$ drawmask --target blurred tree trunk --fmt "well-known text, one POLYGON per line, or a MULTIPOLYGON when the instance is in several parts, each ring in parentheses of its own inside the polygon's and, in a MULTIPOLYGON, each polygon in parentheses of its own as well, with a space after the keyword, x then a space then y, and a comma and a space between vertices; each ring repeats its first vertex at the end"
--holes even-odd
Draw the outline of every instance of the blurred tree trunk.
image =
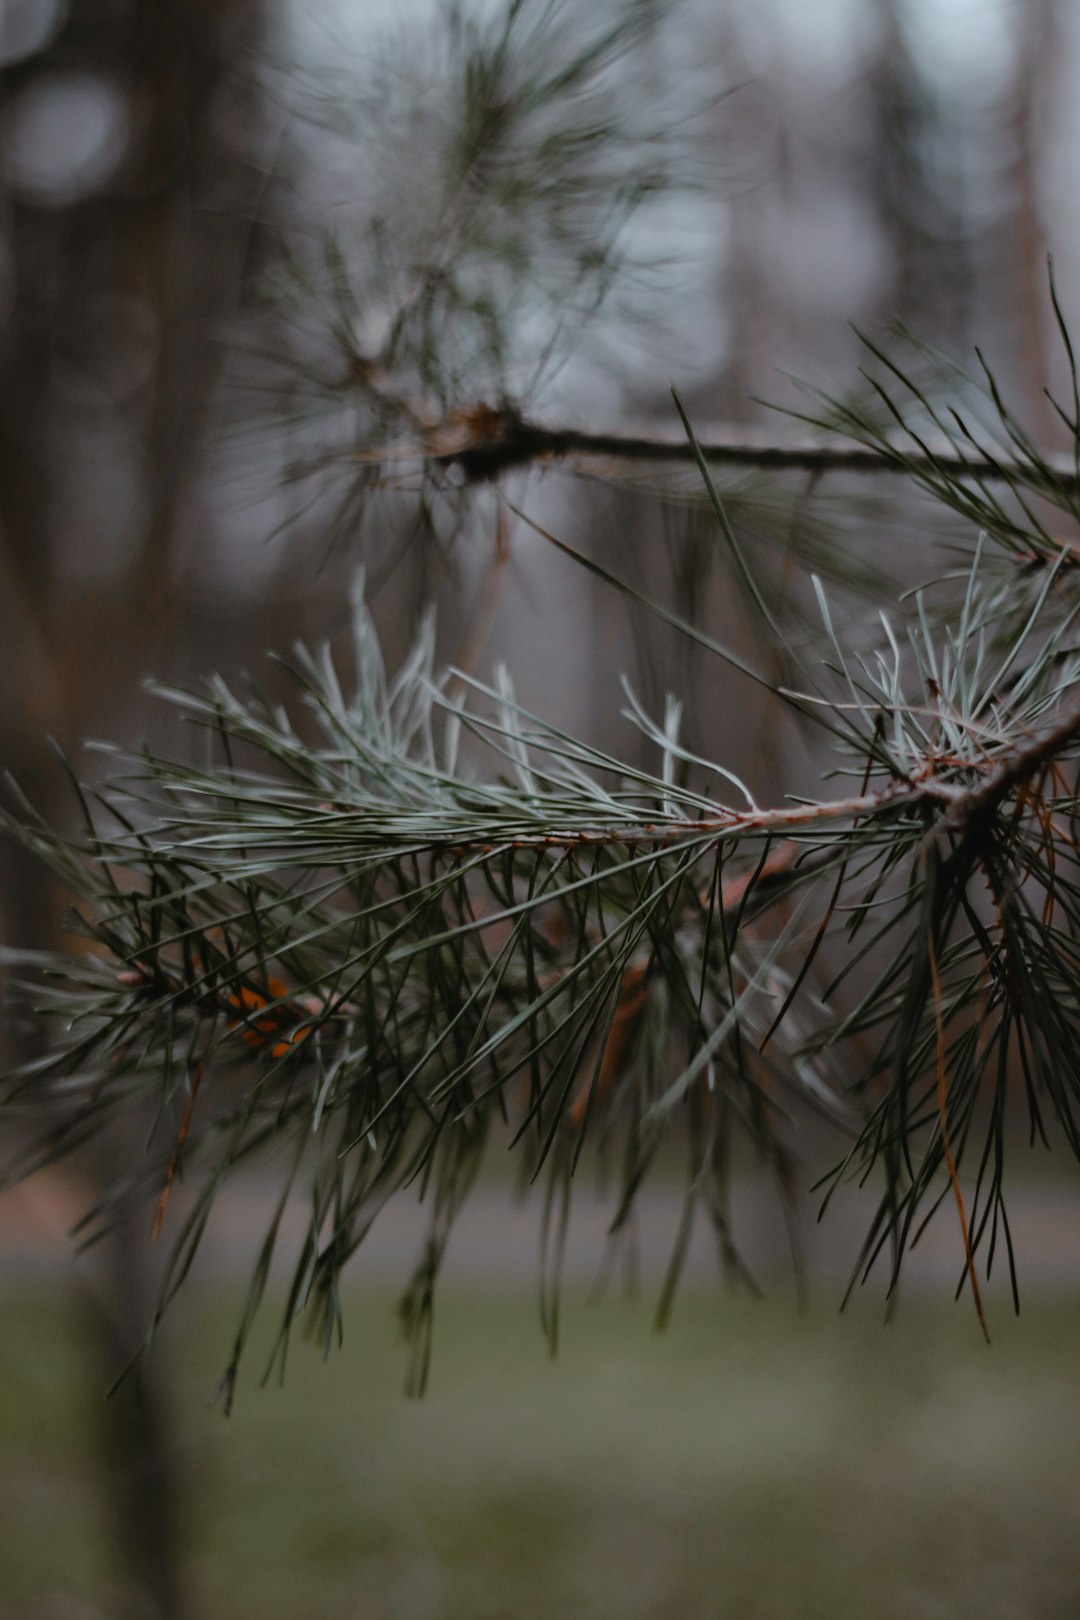
POLYGON ((867 191, 875 202, 888 246, 892 270, 891 283, 884 290, 882 316, 918 326, 919 334, 936 339, 948 333, 953 344, 959 340, 967 318, 972 270, 970 244, 950 134, 941 109, 914 60, 906 36, 906 8, 902 0, 876 0, 879 38, 870 74, 875 115, 865 153, 867 191))
POLYGON ((1046 341, 1048 243, 1041 198, 1041 161, 1062 83, 1056 65, 1063 60, 1065 44, 1064 20, 1058 0, 1027 0, 1021 11, 1013 95, 1012 133, 1014 144, 1012 180, 1015 200, 1007 225, 1010 250, 1003 255, 1008 284, 1002 289, 1001 308, 1012 312, 1014 360, 1029 419, 1042 442, 1051 446, 1060 439, 1061 427, 1042 390, 1046 378, 1052 374, 1046 341))
MULTIPOLYGON (((216 375, 215 337, 234 310, 252 237, 250 199, 263 191, 257 167, 261 107, 255 64, 266 24, 262 0, 75 1, 49 48, 2 70, 0 91, 8 148, 25 133, 26 110, 43 90, 55 94, 71 84, 96 86, 111 98, 125 142, 105 178, 78 195, 48 194, 47 174, 29 189, 10 168, 1 224, 8 296, 0 321, 0 626, 5 701, 0 707, 0 761, 53 820, 70 812, 55 799, 62 778, 42 747, 47 731, 71 748, 105 717, 114 736, 131 729, 116 717, 149 666, 160 668, 183 623, 177 587, 190 526, 201 427, 216 375)), ((171 1619, 184 1611, 178 1565, 178 1494, 171 1456, 167 1394, 159 1361, 106 1407, 106 1457, 133 1614, 171 1619)), ((148 1228, 119 1230, 108 1247, 107 1306, 93 1312, 103 1360, 114 1373, 133 1352, 146 1325, 152 1283, 148 1228)), ((23 947, 55 946, 63 902, 40 872, 5 845, 0 848, 0 891, 5 937, 23 947)), ((99 1156, 95 1174, 104 1182, 112 1167, 99 1156)))

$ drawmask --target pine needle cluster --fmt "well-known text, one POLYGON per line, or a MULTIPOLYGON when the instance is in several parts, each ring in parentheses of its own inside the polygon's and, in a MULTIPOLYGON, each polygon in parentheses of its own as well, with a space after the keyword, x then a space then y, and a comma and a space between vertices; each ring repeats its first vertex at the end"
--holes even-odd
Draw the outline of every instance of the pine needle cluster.
MULTIPOLYGON (((681 405, 686 457, 698 467, 719 553, 773 655, 755 666, 658 599, 547 532, 496 483, 495 500, 627 597, 756 685, 812 739, 823 768, 820 796, 761 804, 737 774, 686 744, 675 699, 655 718, 627 686, 626 712, 646 741, 649 767, 618 759, 524 710, 504 669, 489 683, 436 666, 430 616, 400 669, 387 673, 359 579, 353 606, 353 667, 344 674, 326 648, 293 652, 294 708, 212 679, 200 693, 161 692, 202 730, 202 763, 146 751, 114 756, 106 783, 80 787, 81 831, 69 837, 44 822, 13 785, 3 823, 72 893, 78 948, 36 962, 27 998, 48 1026, 44 1046, 3 1080, 2 1109, 21 1141, 11 1173, 23 1174, 73 1151, 123 1117, 146 1119, 146 1148, 85 1222, 88 1241, 140 1199, 153 1232, 170 1240, 158 1315, 188 1275, 222 1185, 257 1156, 281 1167, 278 1207, 260 1246, 225 1380, 228 1397, 262 1299, 291 1193, 302 1188, 310 1217, 296 1253, 274 1363, 283 1367, 290 1328, 299 1316, 327 1347, 342 1333, 341 1276, 387 1199, 411 1187, 430 1209, 430 1232, 401 1304, 415 1388, 427 1378, 435 1284, 454 1220, 492 1141, 509 1142, 527 1179, 547 1182, 543 1316, 553 1343, 570 1188, 584 1155, 601 1151, 620 1168, 611 1229, 622 1228, 653 1165, 678 1142, 686 1165, 685 1211, 658 1309, 667 1316, 697 1212, 713 1222, 726 1261, 743 1271, 727 1211, 732 1148, 740 1136, 769 1168, 789 1217, 798 1203, 798 1123, 810 1109, 845 1136, 826 1194, 848 1177, 873 1186, 858 1279, 882 1257, 892 1292, 906 1252, 942 1203, 955 1209, 962 1274, 982 1318, 978 1279, 1002 1251, 1019 1298, 1004 1192, 1011 1119, 1025 1110, 1033 1139, 1061 1138, 1080 1157, 1080 895, 1076 769, 1080 740, 1080 393, 1061 310, 1072 397, 1054 407, 1074 449, 1071 468, 1044 454, 1018 424, 988 370, 948 408, 878 348, 869 405, 822 403, 815 420, 911 478, 949 522, 949 564, 925 590, 878 597, 872 633, 852 635, 798 544, 789 558, 803 581, 783 599, 762 574, 681 405), (814 605, 794 635, 791 597, 814 605)), ((351 310, 338 303, 340 349, 378 422, 395 429, 414 386, 477 427, 480 399, 461 400, 462 372, 425 372, 427 321, 449 321, 458 253, 421 281, 388 330, 378 361, 356 347, 351 310)), ((495 92, 475 83, 456 210, 473 210, 521 171, 496 142, 539 115, 536 85, 510 73, 511 45, 527 8, 512 4, 501 36, 455 34, 471 72, 493 74, 504 123, 494 132, 475 117, 495 92)), ((539 209, 550 164, 578 167, 584 213, 609 131, 572 127, 520 197, 539 209)), ((553 96, 582 88, 625 36, 598 38, 579 78, 543 80, 553 96)))

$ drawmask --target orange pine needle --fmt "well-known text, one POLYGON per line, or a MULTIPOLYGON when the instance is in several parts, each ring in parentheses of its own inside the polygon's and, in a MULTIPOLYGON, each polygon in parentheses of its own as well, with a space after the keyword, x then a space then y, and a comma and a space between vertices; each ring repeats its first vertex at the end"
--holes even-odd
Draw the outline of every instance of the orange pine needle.
POLYGON ((604 1047, 599 1069, 594 1079, 581 1087, 570 1109, 569 1120, 576 1129, 582 1124, 592 1096, 600 1102, 608 1095, 621 1072, 648 993, 645 981, 650 959, 645 958, 631 964, 624 972, 620 985, 617 1005, 604 1047))
MULTIPOLYGON (((242 1037, 246 1044, 257 1050, 265 1050, 272 1036, 281 1036, 270 1047, 270 1057, 277 1059, 283 1057, 311 1033, 312 1026, 305 1024, 289 1031, 283 1030, 281 1013, 288 1010, 272 1006, 266 1017, 247 1022, 242 1031, 242 1037)), ((246 986, 242 986, 237 994, 230 994, 226 999, 231 1008, 248 1013, 255 1012, 273 1002, 279 1002, 288 996, 288 986, 281 980, 272 976, 267 979, 267 996, 246 986)), ((233 1019, 227 1024, 230 1031, 241 1026, 242 1019, 233 1019)))
POLYGON ((189 1097, 179 1124, 176 1146, 167 1164, 165 1184, 156 1208, 151 1234, 151 1241, 156 1242, 161 1231, 176 1173, 179 1154, 187 1138, 204 1069, 203 1059, 199 1059, 192 1072, 189 1097))

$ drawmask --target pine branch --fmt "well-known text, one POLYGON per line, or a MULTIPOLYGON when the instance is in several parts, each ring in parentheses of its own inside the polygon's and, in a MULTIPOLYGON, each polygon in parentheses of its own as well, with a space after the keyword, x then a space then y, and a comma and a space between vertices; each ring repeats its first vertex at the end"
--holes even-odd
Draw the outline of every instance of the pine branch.
POLYGON ((948 819, 951 826, 962 827, 973 819, 991 814, 1011 792, 1027 783, 1056 759, 1060 757, 1080 735, 1080 704, 1066 711, 1057 724, 1042 736, 1037 736, 1015 748, 1010 756, 994 760, 993 768, 985 781, 957 797, 950 807, 948 819))
MULTIPOLYGON (((353 453, 353 462, 374 467, 413 462, 432 468, 458 468, 469 482, 492 481, 530 464, 569 459, 694 464, 695 448, 685 437, 629 431, 595 431, 564 425, 543 424, 526 418, 511 407, 479 404, 454 411, 442 420, 432 419, 421 436, 353 453)), ((942 438, 912 452, 887 443, 855 444, 835 441, 779 443, 749 436, 743 428, 716 428, 697 435, 699 453, 712 465, 764 472, 802 472, 819 476, 830 474, 900 475, 1024 485, 1034 482, 1031 465, 1015 459, 959 452, 952 440, 942 438)), ((1041 453, 1047 488, 1073 495, 1080 494, 1073 458, 1041 453)))
MULTIPOLYGON (((403 1305, 419 1385, 426 1375, 435 1279, 453 1219, 498 1119, 560 1205, 586 1143, 624 1142, 621 1225, 652 1160, 674 1133, 689 1141, 691 1205, 708 1178, 719 1210, 730 1130, 744 1130, 788 1199, 794 1176, 788 1116, 806 1106, 855 1131, 844 1169, 882 1167, 887 1187, 860 1265, 893 1238, 893 1281, 922 1205, 958 1183, 984 1086, 1008 1083, 1010 1048, 1036 1067, 1065 1137, 1077 1153, 1076 980, 1069 938, 1080 915, 1078 880, 1053 846, 1068 839, 1075 799, 1065 777, 1080 737, 1080 662, 1066 642, 1074 610, 1055 593, 1060 557, 1021 624, 977 549, 958 620, 936 642, 923 613, 907 659, 867 661, 843 650, 822 598, 823 635, 841 696, 786 699, 830 707, 834 740, 862 788, 831 800, 762 808, 724 767, 699 760, 695 771, 732 784, 747 802, 735 809, 675 774, 682 754, 673 720, 653 723, 630 694, 629 714, 662 753, 661 771, 633 770, 521 710, 504 675, 492 689, 458 674, 470 705, 451 702, 433 673, 431 625, 395 679, 387 679, 364 606, 357 602, 355 690, 346 691, 327 655, 300 654, 296 672, 325 741, 305 742, 282 710, 214 683, 205 697, 174 694, 223 750, 204 770, 145 754, 86 800, 85 834, 69 841, 24 811, 8 824, 80 897, 79 924, 94 954, 52 961, 42 1007, 56 1033, 49 1054, 6 1080, 6 1110, 42 1127, 21 1172, 75 1148, 120 1111, 153 1105, 165 1141, 93 1215, 90 1232, 105 1230, 126 1198, 146 1198, 165 1232, 182 1167, 206 1167, 163 1277, 162 1309, 188 1270, 222 1179, 269 1144, 290 1144, 290 1177, 311 1176, 313 1222, 298 1258, 284 1331, 302 1297, 326 1343, 337 1321, 338 1276, 388 1195, 417 1178, 434 1189, 432 1236, 403 1305), (862 1050, 856 1091, 869 1099, 864 1122, 850 1119, 844 1051, 862 1050), (460 735, 489 748, 498 774, 480 775, 457 762, 460 735), (832 963, 833 987, 815 997, 806 978, 815 960, 832 963), (237 745, 262 752, 269 774, 233 765, 237 745), (845 1007, 842 990, 855 966, 870 980, 845 1007), (1008 642, 987 674, 988 634, 1008 642)), ((1002 1211, 1003 1102, 986 1104, 984 1147, 963 1248, 970 1281, 989 1211, 1002 1211)), ((265 1242, 226 1379, 230 1390, 277 1239, 277 1223, 265 1242)), ((556 1278, 545 1276, 545 1312, 557 1332, 556 1278)))
MULTIPOLYGON (((32 1138, 8 1172, 21 1175, 74 1151, 132 1110, 148 1120, 149 1149, 86 1218, 90 1242, 134 1199, 146 1207, 148 1236, 170 1238, 158 1316, 190 1270, 222 1182, 257 1155, 276 1149, 287 1166, 222 1382, 227 1404, 269 1274, 291 1188, 305 1182, 310 1219, 298 1249, 273 1367, 300 1312, 327 1349, 341 1330, 340 1275, 389 1197, 413 1186, 429 1201, 431 1231, 401 1305, 417 1387, 427 1378, 434 1290, 455 1217, 498 1131, 548 1189, 542 1313, 553 1344, 571 1183, 587 1147, 622 1159, 612 1230, 622 1230, 651 1167, 673 1140, 687 1149, 686 1210, 658 1314, 666 1317, 696 1207, 707 1207, 734 1274, 747 1276, 723 1211, 733 1132, 746 1137, 791 1217, 798 1174, 792 1126, 810 1108, 843 1133, 847 1153, 827 1181, 880 1179, 856 1278, 889 1250, 889 1291, 925 1222, 951 1193, 961 1224, 962 1275, 983 1318, 975 1263, 991 1266, 1000 1229, 1017 1286, 1003 1196, 1012 1095, 1028 1107, 1033 1140, 1055 1128, 1080 1159, 1080 881, 1076 779, 1080 718, 1075 546, 1056 526, 1080 523, 1080 461, 1045 454, 1013 418, 989 370, 948 409, 882 349, 862 402, 820 401, 821 443, 761 443, 734 429, 676 437, 545 424, 511 401, 535 394, 610 289, 624 225, 647 194, 675 182, 675 147, 662 141, 647 173, 627 133, 642 102, 608 71, 667 8, 630 0, 599 31, 584 12, 571 40, 566 9, 512 2, 474 20, 450 7, 444 52, 403 101, 397 75, 382 104, 422 148, 423 166, 402 146, 410 183, 400 242, 373 226, 406 195, 399 182, 373 184, 359 273, 336 242, 324 251, 327 364, 306 345, 299 369, 333 419, 333 439, 290 471, 321 478, 342 467, 361 497, 392 467, 416 463, 429 487, 460 490, 548 460, 697 465, 724 558, 761 635, 783 650, 784 686, 624 579, 532 524, 601 580, 752 679, 773 703, 821 719, 833 770, 856 790, 762 807, 734 771, 683 746, 674 699, 655 721, 627 688, 627 714, 654 752, 655 768, 636 767, 523 711, 504 672, 489 688, 466 671, 436 672, 431 620, 393 678, 358 594, 351 681, 324 650, 295 655, 306 719, 214 680, 202 694, 162 693, 208 734, 205 765, 146 753, 118 759, 106 784, 77 790, 83 830, 64 837, 17 797, 2 821, 72 892, 83 950, 25 963, 27 1002, 51 1037, 38 1056, 2 1078, 0 1109, 32 1138), (838 630, 819 576, 809 575, 821 622, 795 645, 709 472, 715 466, 771 472, 903 474, 977 536, 932 611, 921 593, 887 603, 870 637, 838 630)), ((495 579, 507 555, 500 514, 495 579)))

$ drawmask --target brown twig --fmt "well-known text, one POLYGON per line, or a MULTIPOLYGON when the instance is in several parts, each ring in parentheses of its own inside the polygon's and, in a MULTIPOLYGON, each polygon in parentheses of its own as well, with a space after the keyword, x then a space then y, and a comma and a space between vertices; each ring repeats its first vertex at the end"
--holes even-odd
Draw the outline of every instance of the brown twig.
MULTIPOLYGON (((534 462, 575 458, 693 463, 696 449, 686 437, 642 432, 596 431, 565 425, 549 425, 527 419, 509 404, 499 408, 480 403, 453 411, 411 439, 356 453, 353 459, 366 464, 412 461, 459 468, 470 481, 491 481, 514 469, 534 462)), ((1039 482, 1035 468, 1012 459, 959 453, 949 441, 910 450, 834 440, 779 443, 750 436, 743 427, 720 427, 698 438, 699 453, 712 464, 779 472, 875 474, 890 473, 1022 484, 1039 482)), ((1041 457, 1061 492, 1080 494, 1080 483, 1073 462, 1048 454, 1041 457)))
MULTIPOLYGON (((675 843, 691 837, 768 832, 809 827, 825 821, 859 818, 933 803, 946 808, 945 822, 951 830, 962 830, 972 821, 989 815, 1008 794, 1080 736, 1080 706, 1067 712, 1053 729, 1008 752, 979 783, 967 789, 934 774, 935 761, 930 762, 922 775, 900 779, 868 792, 837 800, 739 811, 719 807, 714 815, 704 818, 524 833, 493 843, 490 838, 472 841, 454 838, 454 850, 538 849, 675 843)), ((976 762, 956 760, 957 768, 975 768, 976 762)))
POLYGON ((947 819, 952 826, 962 825, 973 818, 989 814, 1013 788, 1028 780, 1040 767, 1049 763, 1066 747, 1080 736, 1080 706, 1067 711, 1051 730, 1012 751, 1009 756, 999 763, 982 782, 957 799, 950 808, 947 819))

